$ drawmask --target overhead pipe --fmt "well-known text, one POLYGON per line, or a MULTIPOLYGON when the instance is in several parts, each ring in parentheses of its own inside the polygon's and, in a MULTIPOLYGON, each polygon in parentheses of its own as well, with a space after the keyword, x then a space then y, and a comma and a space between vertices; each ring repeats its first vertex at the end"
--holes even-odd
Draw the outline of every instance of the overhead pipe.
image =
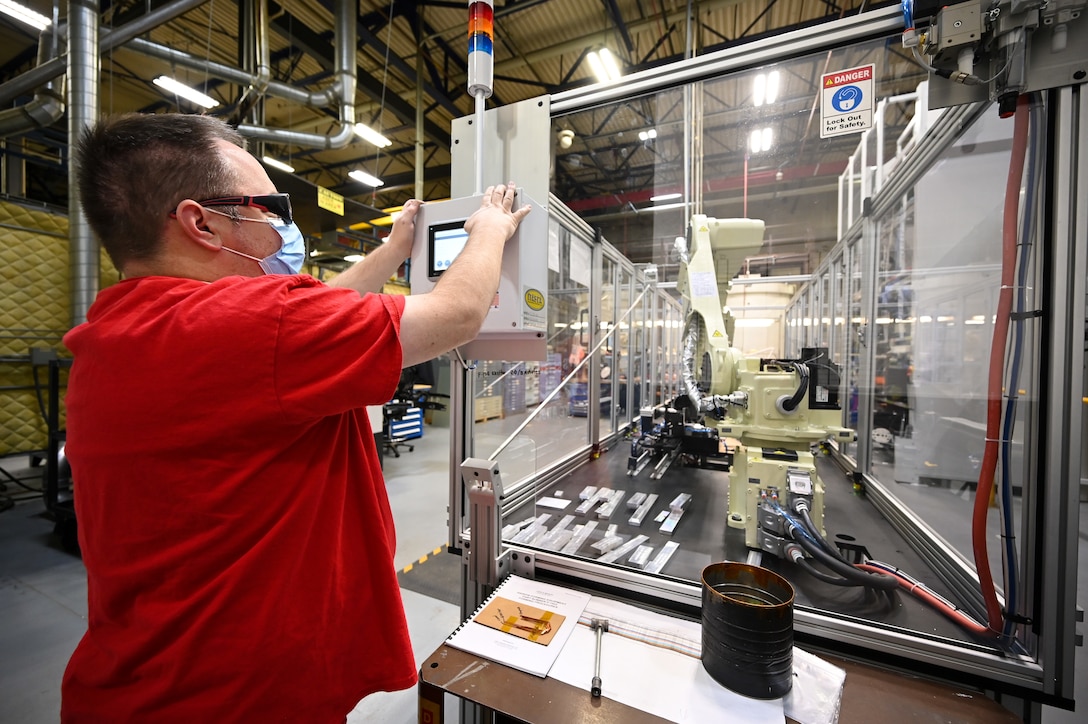
MULTIPOLYGON (((357 18, 357 4, 352 0, 334 0, 335 53, 334 81, 320 94, 315 95, 307 94, 308 98, 323 97, 327 106, 339 102, 340 127, 334 134, 324 135, 242 124, 237 129, 242 135, 264 141, 326 150, 343 148, 353 141, 355 121, 357 18)), ((267 94, 278 95, 285 89, 296 90, 284 84, 268 83, 267 94)), ((265 45, 262 55, 267 55, 267 32, 258 34, 258 41, 265 45)), ((259 0, 259 5, 264 6, 267 17, 267 0, 259 0)))
MULTIPOLYGON (((37 87, 32 100, 22 105, 0 111, 0 137, 4 138, 26 133, 33 130, 50 126, 63 116, 65 109, 65 79, 62 74, 60 81, 53 79, 37 87)), ((40 32, 36 65, 41 66, 57 57, 56 33, 54 28, 50 27, 40 32)))
MULTIPOLYGON (((162 7, 118 28, 107 31, 102 30, 98 48, 98 53, 104 53, 127 43, 131 40, 204 4, 208 0, 180 0, 162 7)), ((45 84, 66 72, 68 59, 63 54, 58 56, 0 85, 0 105, 5 105, 45 84)))
MULTIPOLYGON (((83 131, 97 120, 99 108, 98 90, 100 81, 99 50, 99 20, 96 0, 69 0, 68 7, 68 135, 74 142, 83 131)), ((78 195, 78 186, 75 163, 68 163, 70 293, 72 327, 86 321, 87 312, 97 293, 99 282, 99 249, 92 231, 83 214, 78 195)))
POLYGON ((318 91, 312 92, 279 82, 268 80, 262 82, 260 78, 261 72, 260 67, 255 74, 242 69, 209 60, 199 56, 140 38, 129 41, 125 48, 171 63, 175 65, 205 72, 212 77, 242 86, 258 87, 264 85, 264 94, 281 98, 305 106, 319 108, 334 105, 338 98, 335 86, 330 86, 318 91))
MULTIPOLYGON (((357 21, 353 5, 347 0, 335 0, 334 9, 336 34, 335 39, 335 80, 324 89, 314 92, 305 91, 284 83, 271 81, 267 0, 260 0, 258 7, 259 18, 257 24, 259 54, 257 72, 252 73, 154 43, 137 36, 203 4, 207 0, 179 0, 120 28, 103 34, 98 52, 105 52, 120 46, 181 66, 205 72, 210 76, 252 89, 261 94, 273 96, 310 107, 323 108, 339 104, 340 128, 332 135, 308 133, 243 124, 237 128, 242 135, 265 141, 326 150, 344 148, 354 139, 355 114, 357 21)), ((9 102, 64 73, 67 58, 61 57, 45 63, 0 86, 0 103, 9 102)))

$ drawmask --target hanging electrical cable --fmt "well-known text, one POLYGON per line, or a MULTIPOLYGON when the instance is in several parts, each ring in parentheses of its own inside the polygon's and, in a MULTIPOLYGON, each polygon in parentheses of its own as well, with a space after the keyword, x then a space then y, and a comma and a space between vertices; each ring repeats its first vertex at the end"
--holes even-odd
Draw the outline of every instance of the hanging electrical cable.
POLYGON ((1005 576, 1005 599, 1006 619, 1003 631, 1005 637, 1011 637, 1018 619, 1019 565, 1015 542, 1015 532, 1012 507, 1012 438, 1014 433, 1025 322, 1027 317, 1026 304, 1027 273, 1032 260, 1034 226, 1037 191, 1035 185, 1037 167, 1041 156, 1038 142, 1044 137, 1040 132, 1039 117, 1040 105, 1036 94, 1031 94, 1028 121, 1028 138, 1024 205, 1020 229, 1016 297, 1012 319, 1015 323, 1013 341, 1011 346, 1001 447, 1001 504, 1002 512, 1003 568, 1005 576))
POLYGON ((998 460, 1002 408, 1001 401, 1004 376, 1004 361, 1008 336, 1017 249, 1019 199, 1026 153, 1028 122, 1028 98, 1023 94, 1018 100, 1015 115, 1012 152, 1007 180, 1003 217, 1002 268, 997 312, 995 318, 988 374, 987 415, 985 447, 975 497, 972 520, 972 544, 977 574, 987 613, 987 624, 992 635, 1000 635, 1004 629, 1004 619, 990 567, 987 546, 987 516, 998 460))

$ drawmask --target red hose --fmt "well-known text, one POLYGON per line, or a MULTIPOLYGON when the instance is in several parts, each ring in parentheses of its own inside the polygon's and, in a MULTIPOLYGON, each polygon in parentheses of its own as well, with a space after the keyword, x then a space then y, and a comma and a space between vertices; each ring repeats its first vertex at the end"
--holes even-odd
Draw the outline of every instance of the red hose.
POLYGON ((881 573, 894 576, 899 583, 899 587, 922 600, 963 628, 978 635, 992 635, 990 629, 974 620, 962 612, 953 608, 923 587, 904 578, 892 571, 866 564, 854 564, 858 568, 873 573, 881 573))
POLYGON ((984 453, 974 502, 972 524, 972 543, 977 573, 986 606, 990 635, 1001 635, 1004 623, 1002 611, 990 569, 987 546, 987 514, 993 487, 999 452, 1004 364, 1012 304, 1017 248, 1019 199, 1027 145, 1029 104, 1027 95, 1021 95, 1018 99, 1015 115, 1013 143, 1004 204, 1001 284, 990 355, 988 380, 986 436, 984 453))

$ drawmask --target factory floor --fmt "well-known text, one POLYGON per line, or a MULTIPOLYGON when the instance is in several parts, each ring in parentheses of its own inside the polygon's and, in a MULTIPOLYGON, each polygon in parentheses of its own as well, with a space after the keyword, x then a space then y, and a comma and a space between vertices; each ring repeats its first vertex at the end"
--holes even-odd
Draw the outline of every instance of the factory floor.
MULTIPOLYGON (((57 720, 59 711, 59 686, 65 664, 86 627, 86 579, 81 559, 63 551, 52 535, 53 523, 45 517, 40 499, 30 499, 0 513, 0 653, 0 724, 35 724, 57 720)), ((414 451, 402 451, 400 459, 387 455, 383 466, 397 531, 396 567, 400 570, 430 556, 446 542, 449 451, 449 428, 427 425, 423 438, 412 441, 414 451)), ((427 657, 460 622, 456 605, 402 588, 412 641, 418 662, 427 657)), ((347 717, 350 723, 406 724, 417 721, 415 689, 368 697, 347 717)), ((1078 605, 1088 608, 1088 502, 1080 503, 1078 605)), ((1084 721, 1083 709, 1088 705, 1087 693, 1078 713, 1043 707, 1042 723, 1067 724, 1084 721)), ((0 468, 19 477, 38 474, 19 458, 0 458, 0 468)), ((1079 646, 1075 651, 1076 680, 1083 682, 1088 671, 1088 649, 1079 646)), ((446 706, 446 724, 457 721, 457 706, 446 706)), ((8 495, 18 490, 9 484, 8 495)))
MULTIPOLYGON (((62 550, 53 534, 53 522, 46 518, 40 496, 0 513, 0 724, 40 724, 59 720, 60 682, 68 659, 86 629, 87 589, 84 566, 78 557, 62 550)), ((384 456, 384 474, 397 531, 396 568, 400 570, 431 554, 447 541, 449 428, 426 426, 423 438, 413 440, 414 451, 401 450, 401 457, 384 456)), ((402 588, 402 594, 417 664, 430 655, 461 621, 458 606, 402 588)), ((349 723, 411 724, 417 721, 417 696, 414 688, 399 692, 374 694, 361 702, 347 719, 349 723)), ((21 458, 0 458, 0 467, 18 477, 41 476, 21 458)), ((457 706, 447 706, 447 724, 457 721, 457 706)), ((9 494, 20 490, 9 484, 9 494)))

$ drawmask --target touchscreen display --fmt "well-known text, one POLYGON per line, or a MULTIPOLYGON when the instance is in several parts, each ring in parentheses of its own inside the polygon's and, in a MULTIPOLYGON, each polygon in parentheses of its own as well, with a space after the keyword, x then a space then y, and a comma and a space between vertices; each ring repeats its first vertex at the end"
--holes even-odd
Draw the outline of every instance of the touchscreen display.
POLYGON ((460 220, 433 225, 429 229, 428 260, 428 276, 432 279, 439 277, 450 265, 463 249, 469 235, 464 229, 465 220, 460 220))

